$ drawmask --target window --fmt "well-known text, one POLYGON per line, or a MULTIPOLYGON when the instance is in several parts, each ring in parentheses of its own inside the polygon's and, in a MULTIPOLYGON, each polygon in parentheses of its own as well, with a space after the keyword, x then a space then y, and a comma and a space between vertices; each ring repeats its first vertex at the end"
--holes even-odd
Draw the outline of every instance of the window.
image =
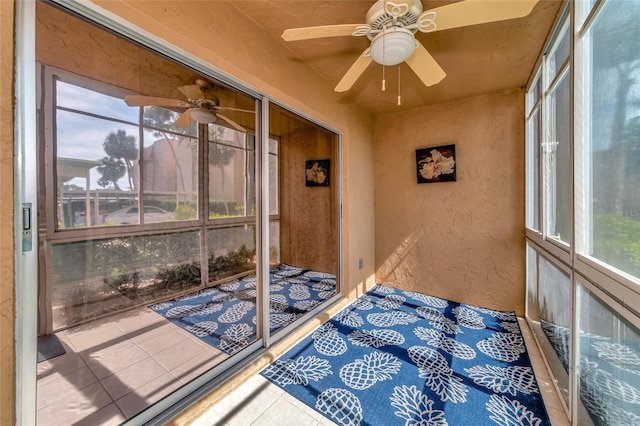
POLYGON ((567 308, 571 302, 571 283, 566 268, 553 263, 545 256, 538 254, 534 246, 527 244, 527 280, 528 284, 527 299, 527 316, 533 331, 541 345, 542 352, 547 360, 555 383, 566 403, 569 407, 569 368, 571 356, 571 319, 570 312, 567 308))
POLYGON ((197 141, 195 135, 195 126, 187 132, 171 124, 179 114, 159 107, 129 107, 123 100, 124 94, 115 87, 97 83, 65 71, 48 68, 47 82, 53 86, 45 92, 50 93, 55 112, 55 129, 54 142, 56 159, 54 172, 57 184, 55 217, 58 230, 86 227, 118 225, 136 225, 153 222, 196 219, 184 214, 185 209, 197 210, 197 141), (136 210, 127 209, 127 205, 156 206, 154 210, 145 208, 142 215, 136 210))
POLYGON ((269 166, 269 211, 270 215, 279 215, 279 170, 278 149, 279 145, 278 140, 272 137, 269 141, 269 160, 268 158, 269 166))
POLYGON ((640 50, 636 41, 639 37, 640 2, 596 1, 586 0, 572 3, 553 30, 540 65, 534 72, 526 95, 527 145, 527 318, 549 367, 554 381, 563 396, 572 424, 599 425, 636 424, 640 418, 638 405, 630 402, 627 394, 640 395, 637 377, 628 362, 640 355, 638 331, 640 304, 640 196, 637 183, 640 179, 640 50), (569 11, 575 11, 576 19, 570 20, 569 11), (543 218, 537 219, 537 212, 543 212, 543 218))
POLYGON ((142 198, 144 207, 143 223, 177 220, 192 220, 198 218, 190 212, 197 212, 198 194, 198 131, 195 121, 188 130, 172 124, 180 117, 180 113, 155 106, 139 107, 139 114, 142 120, 141 126, 143 142, 139 173, 142 177, 142 198), (155 209, 148 209, 152 205, 155 209))
POLYGON ((526 97, 526 108, 527 120, 526 135, 527 141, 526 182, 527 188, 526 227, 566 246, 570 244, 571 232, 571 184, 572 166, 570 144, 571 131, 570 122, 570 67, 569 20, 565 17, 560 31, 554 38, 548 53, 544 57, 543 65, 534 78, 526 97))
POLYGON ((545 235, 566 244, 570 244, 571 202, 571 172, 572 162, 570 156, 570 100, 569 55, 569 27, 567 22, 563 27, 561 33, 547 57, 545 78, 548 87, 544 95, 543 103, 546 107, 544 119, 545 125, 544 140, 542 144, 544 160, 544 188, 546 215, 545 235))
POLYGON ((578 411, 577 425, 627 425, 636 424, 640 418, 640 405, 636 403, 640 392, 638 376, 640 372, 638 361, 640 357, 640 333, 637 316, 635 325, 626 318, 635 316, 631 313, 614 309, 604 302, 605 295, 597 296, 596 291, 586 280, 580 280, 578 284, 577 303, 578 324, 581 331, 577 347, 579 352, 578 379, 578 395, 583 409, 578 411), (607 387, 604 383, 612 384, 607 387))
MULTIPOLYGON (((201 270, 198 231, 135 236, 123 236, 52 244, 50 266, 52 272, 51 297, 50 305, 46 307, 46 316, 50 316, 52 323, 47 325, 53 332, 65 329, 138 306, 167 298, 201 286, 201 270)), ((137 208, 131 208, 131 216, 137 216, 137 208)))
POLYGON ((538 75, 531 89, 526 95, 527 111, 527 120, 526 135, 527 141, 526 176, 527 201, 526 210, 526 226, 532 230, 539 231, 542 229, 540 225, 540 193, 539 178, 540 174, 541 122, 541 91, 540 75, 538 75))
POLYGON ((256 157, 254 136, 213 124, 209 124, 207 135, 208 145, 209 205, 208 219, 212 219, 242 216, 255 216, 255 161, 256 157))
POLYGON ((570 206, 571 202, 571 164, 569 140, 570 120, 569 105, 570 89, 568 72, 566 73, 549 94, 549 139, 543 145, 543 152, 545 157, 546 189, 545 193, 548 207, 547 230, 549 236, 565 243, 569 243, 571 228, 570 206))
POLYGON ((601 11, 589 22, 581 42, 584 61, 584 86, 579 88, 583 100, 584 116, 582 132, 584 136, 579 147, 585 170, 580 195, 584 200, 581 210, 584 214, 580 231, 582 238, 578 252, 640 280, 640 154, 640 49, 637 42, 640 32, 636 22, 640 15, 640 2, 612 2, 604 3, 601 11))

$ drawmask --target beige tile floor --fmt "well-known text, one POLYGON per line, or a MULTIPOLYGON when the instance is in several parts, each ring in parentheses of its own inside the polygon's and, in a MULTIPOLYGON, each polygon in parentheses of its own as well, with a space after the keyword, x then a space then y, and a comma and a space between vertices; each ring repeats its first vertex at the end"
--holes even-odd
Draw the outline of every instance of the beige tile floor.
POLYGON ((138 309, 56 333, 66 350, 65 354, 37 364, 37 422, 38 426, 77 425, 115 425, 119 424, 224 360, 226 355, 147 308, 138 309))
MULTIPOLYGON (((191 426, 247 426, 251 425, 260 426, 272 425, 283 426, 322 426, 335 424, 261 376, 256 374, 248 380, 194 422, 191 426)), ((542 395, 553 426, 566 426, 570 424, 550 378, 532 334, 526 322, 521 318, 520 323, 522 331, 542 395)))
MULTIPOLYGON (((37 401, 37 425, 117 425, 223 360, 225 355, 147 308, 136 310, 61 332, 57 335, 67 350, 66 354, 38 364, 37 401)), ((325 426, 333 423, 259 375, 255 375, 194 422, 194 426, 233 426, 268 425, 325 426)), ((568 421, 528 325, 521 319, 521 327, 544 400, 554 426, 570 425, 568 421)))

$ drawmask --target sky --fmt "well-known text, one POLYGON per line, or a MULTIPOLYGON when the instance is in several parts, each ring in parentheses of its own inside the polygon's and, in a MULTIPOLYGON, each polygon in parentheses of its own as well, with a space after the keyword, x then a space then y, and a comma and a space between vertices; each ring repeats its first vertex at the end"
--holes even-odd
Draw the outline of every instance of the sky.
MULTIPOLYGON (((97 161, 106 156, 103 146, 105 139, 110 133, 121 129, 135 136, 138 143, 138 127, 62 110, 58 110, 56 123, 57 137, 57 157, 62 157, 97 161)), ((128 107, 123 100, 79 87, 58 80, 56 88, 57 105, 132 122, 138 122, 139 107, 128 107)), ((101 176, 94 168, 91 172, 91 188, 96 189, 102 188, 96 183, 101 176)), ((86 178, 74 178, 66 183, 86 188, 86 178)), ((128 180, 125 176, 117 182, 122 189, 128 189, 128 180)))
MULTIPOLYGON (((138 147, 140 142, 139 128, 137 124, 139 120, 140 107, 128 107, 123 99, 100 93, 58 80, 56 84, 56 96, 57 106, 124 121, 136 124, 127 124, 83 114, 59 109, 57 110, 56 125, 57 136, 56 141, 56 154, 58 158, 66 158, 99 161, 107 155, 104 150, 103 144, 108 134, 124 129, 127 134, 135 137, 138 147)), ((155 136, 153 130, 143 129, 144 138, 143 142, 145 147, 153 145, 159 138, 155 136)), ((90 189, 103 189, 98 184, 101 175, 94 167, 90 172, 90 189)), ((86 189, 87 185, 86 179, 78 177, 67 181, 66 184, 71 184, 86 189)), ((118 186, 123 190, 130 190, 127 174, 118 181, 118 186)), ((226 129, 230 134, 223 136, 232 141, 236 132, 230 129, 226 129)))

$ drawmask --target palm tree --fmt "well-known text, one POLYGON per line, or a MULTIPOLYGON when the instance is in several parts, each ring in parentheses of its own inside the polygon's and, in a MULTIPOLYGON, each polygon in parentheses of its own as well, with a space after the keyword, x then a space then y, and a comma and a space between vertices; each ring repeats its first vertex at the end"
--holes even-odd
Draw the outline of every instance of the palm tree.
POLYGON ((627 191, 626 186, 628 182, 625 176, 628 171, 627 165, 628 157, 633 146, 629 141, 627 125, 633 124, 628 122, 628 108, 634 106, 630 99, 633 87, 637 82, 638 71, 640 70, 640 44, 630 41, 640 39, 640 28, 637 24, 640 14, 637 9, 632 13, 620 7, 620 12, 618 16, 611 15, 601 18, 602 25, 596 25, 593 30, 593 38, 596 45, 593 49, 593 63, 596 71, 605 70, 602 74, 594 74, 594 81, 609 72, 614 71, 615 90, 610 94, 610 98, 613 103, 613 121, 611 127, 608 165, 605 177, 606 181, 605 187, 616 190, 606 190, 604 196, 608 210, 619 212, 624 209, 623 196, 627 191))
POLYGON ((97 182, 101 187, 106 188, 112 183, 116 190, 121 190, 117 182, 121 178, 125 175, 127 169, 125 163, 120 159, 112 157, 104 157, 100 160, 102 164, 97 167, 97 171, 101 174, 101 178, 97 182))
POLYGON ((625 151, 628 170, 635 174, 637 174, 640 169, 640 145, 638 142, 640 139, 640 116, 635 116, 629 120, 624 130, 624 136, 627 148, 625 151))
POLYGON ((137 160, 138 156, 138 149, 135 136, 131 135, 127 135, 125 130, 118 130, 115 132, 111 132, 105 139, 103 146, 106 153, 111 157, 122 160, 126 167, 129 183, 129 190, 135 190, 136 186, 133 177, 133 161, 137 160))

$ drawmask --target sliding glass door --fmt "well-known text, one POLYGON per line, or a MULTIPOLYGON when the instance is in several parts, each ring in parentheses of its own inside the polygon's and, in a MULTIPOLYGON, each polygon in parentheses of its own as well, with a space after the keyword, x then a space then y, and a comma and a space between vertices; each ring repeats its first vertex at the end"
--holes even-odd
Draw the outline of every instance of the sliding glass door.
POLYGON ((180 56, 165 47, 120 36, 115 24, 107 29, 52 3, 35 2, 37 117, 38 241, 38 354, 36 415, 38 424, 116 423, 149 418, 211 383, 327 307, 340 293, 340 138, 336 132, 272 102, 265 96, 220 76, 206 65, 180 56))

